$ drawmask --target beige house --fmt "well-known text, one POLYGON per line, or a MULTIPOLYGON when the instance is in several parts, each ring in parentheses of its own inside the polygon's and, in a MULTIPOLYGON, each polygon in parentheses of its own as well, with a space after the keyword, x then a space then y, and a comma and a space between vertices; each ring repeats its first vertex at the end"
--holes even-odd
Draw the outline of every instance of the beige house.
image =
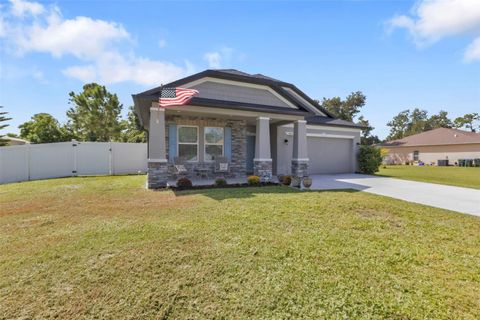
POLYGON ((439 128, 418 134, 406 137, 405 138, 384 143, 379 145, 389 150, 386 162, 390 164, 402 164, 414 162, 420 162, 437 165, 439 160, 448 160, 449 165, 457 165, 461 159, 480 159, 480 133, 470 132, 455 129, 445 128, 439 128))
POLYGON ((8 140, 8 145, 12 146, 17 145, 31 144, 30 143, 30 142, 26 140, 14 137, 5 136, 1 138, 4 140, 8 140))

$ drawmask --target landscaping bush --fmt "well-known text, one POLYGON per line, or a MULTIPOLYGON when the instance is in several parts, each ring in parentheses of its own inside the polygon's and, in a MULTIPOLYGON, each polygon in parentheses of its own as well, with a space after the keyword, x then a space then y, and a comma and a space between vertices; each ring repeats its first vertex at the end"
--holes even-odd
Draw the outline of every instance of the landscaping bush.
POLYGON ((221 177, 220 177, 215 180, 214 185, 218 187, 226 186, 227 184, 227 182, 225 178, 221 177))
POLYGON ((250 185, 260 185, 260 177, 258 176, 253 175, 248 177, 247 178, 247 183, 250 185))
POLYGON ((373 174, 379 171, 379 168, 382 162, 382 158, 380 149, 374 146, 365 145, 361 145, 359 155, 359 166, 360 172, 367 174, 373 174))
POLYGON ((178 188, 191 188, 193 185, 191 180, 185 177, 181 177, 183 178, 178 179, 176 184, 178 188))
POLYGON ((281 182, 284 185, 289 186, 291 184, 291 180, 292 180, 291 176, 287 176, 289 175, 285 176, 284 176, 281 182))

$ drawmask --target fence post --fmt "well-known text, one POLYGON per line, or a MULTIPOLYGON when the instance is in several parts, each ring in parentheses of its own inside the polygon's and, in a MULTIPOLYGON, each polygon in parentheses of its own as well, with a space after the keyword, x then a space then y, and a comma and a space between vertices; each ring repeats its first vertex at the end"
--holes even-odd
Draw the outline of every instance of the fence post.
POLYGON ((31 144, 27 144, 27 170, 28 180, 26 181, 30 181, 31 179, 31 144))
POLYGON ((78 141, 77 141, 74 139, 71 140, 73 151, 73 161, 72 176, 77 176, 78 162, 77 156, 78 150, 77 152, 78 141))
POLYGON ((113 146, 111 140, 109 143, 109 175, 114 175, 114 163, 113 146))

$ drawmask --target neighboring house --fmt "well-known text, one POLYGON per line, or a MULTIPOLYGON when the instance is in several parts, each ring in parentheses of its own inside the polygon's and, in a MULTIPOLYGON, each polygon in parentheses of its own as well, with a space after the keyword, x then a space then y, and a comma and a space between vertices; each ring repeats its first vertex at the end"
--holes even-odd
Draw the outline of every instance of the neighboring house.
POLYGON ((439 160, 448 160, 450 165, 458 164, 459 159, 480 159, 480 133, 470 132, 455 129, 445 128, 438 128, 418 134, 406 137, 405 138, 384 143, 379 145, 389 150, 386 162, 392 164, 403 164, 418 161, 428 164, 437 164, 439 160))
POLYGON ((8 141, 8 145, 10 146, 19 145, 30 144, 30 142, 26 140, 18 138, 6 136, 3 136, 2 139, 8 141))
POLYGON ((357 155, 362 127, 354 123, 337 119, 294 85, 259 74, 253 75, 231 69, 225 70, 207 70, 165 85, 163 87, 180 87, 197 89, 199 93, 187 105, 164 108, 157 107, 161 86, 133 96, 135 110, 143 126, 149 132, 148 188, 164 187, 168 181, 179 177, 173 164, 177 156, 186 159, 187 178, 195 178, 201 175, 213 178, 220 175, 228 177, 240 177, 252 174, 260 175, 265 182, 271 179, 273 175, 288 174, 297 175, 356 172, 357 168, 357 155), (220 155, 229 159, 229 173, 216 174, 214 159, 220 155))

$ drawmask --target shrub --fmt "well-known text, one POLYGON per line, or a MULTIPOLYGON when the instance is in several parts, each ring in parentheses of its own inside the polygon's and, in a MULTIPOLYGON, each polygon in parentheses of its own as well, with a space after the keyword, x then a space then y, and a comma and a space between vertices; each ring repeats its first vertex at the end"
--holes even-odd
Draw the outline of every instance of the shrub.
POLYGON ((287 176, 289 175, 285 176, 284 176, 281 182, 282 182, 283 185, 285 185, 289 186, 291 184, 291 180, 292 180, 291 176, 287 176))
POLYGON ((381 164, 382 160, 380 149, 374 146, 361 145, 359 155, 359 166, 360 172, 367 174, 372 174, 378 171, 381 164))
POLYGON ((260 185, 260 177, 258 176, 253 175, 248 177, 247 178, 247 183, 250 185, 260 185))
POLYGON ((226 186, 227 184, 227 182, 225 178, 221 177, 220 177, 215 180, 214 185, 218 187, 226 186))
POLYGON ((185 177, 183 177, 177 180, 177 187, 182 188, 191 188, 193 185, 191 180, 185 177))

